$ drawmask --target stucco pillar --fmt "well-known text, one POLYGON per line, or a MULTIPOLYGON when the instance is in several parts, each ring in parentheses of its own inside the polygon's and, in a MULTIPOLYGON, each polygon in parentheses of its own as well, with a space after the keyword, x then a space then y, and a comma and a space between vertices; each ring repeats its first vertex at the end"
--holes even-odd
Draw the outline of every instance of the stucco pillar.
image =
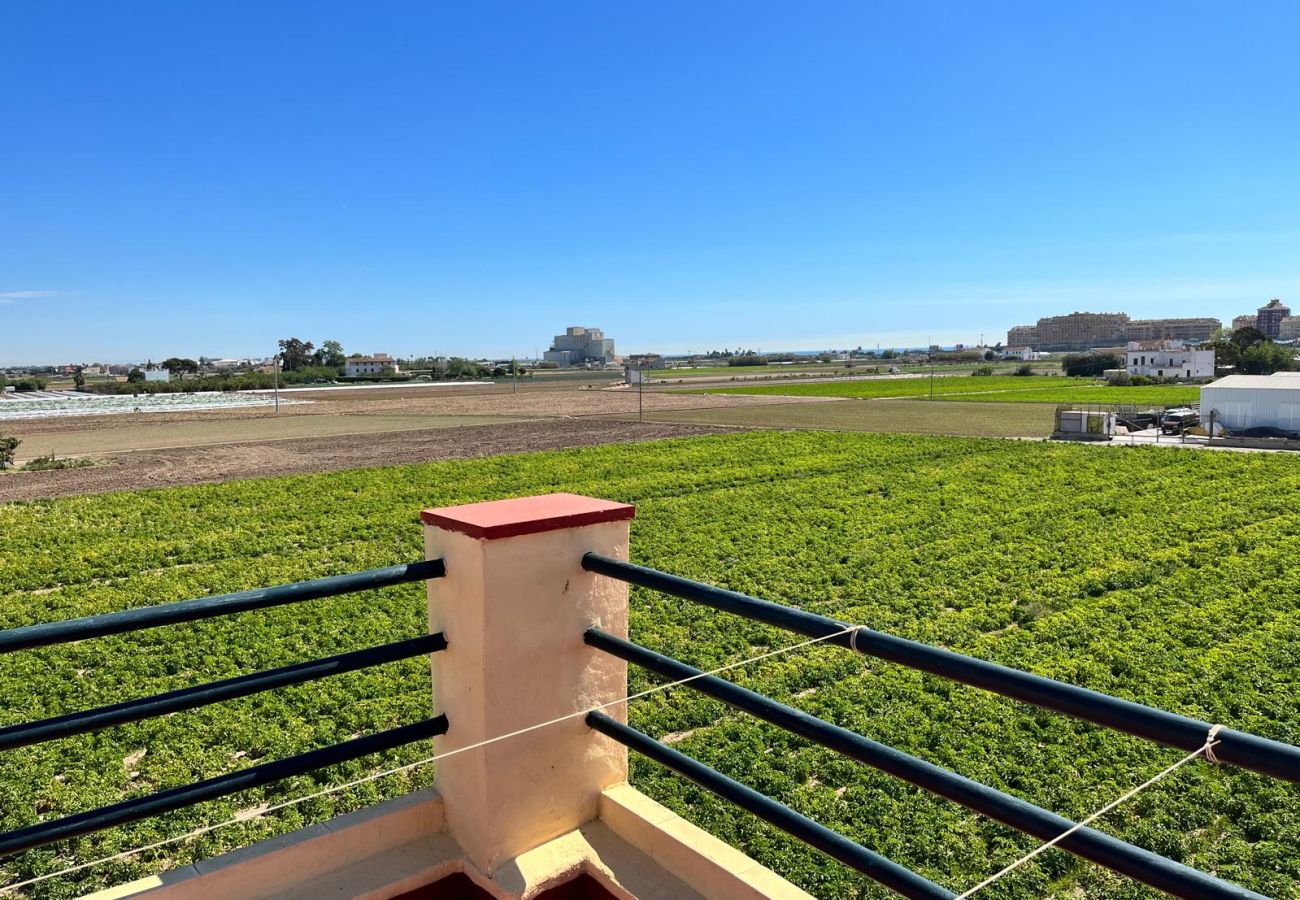
MULTIPOLYGON (((444 558, 447 576, 428 581, 429 629, 446 633, 448 649, 432 656, 433 709, 448 715, 449 731, 435 742, 435 753, 443 753, 626 696, 626 663, 584 645, 582 632, 591 625, 626 636, 628 591, 625 583, 583 571, 579 561, 587 550, 626 560, 633 506, 569 494, 554 494, 423 511, 427 558, 444 558)), ((626 748, 589 729, 581 716, 573 719, 435 762, 435 784, 445 801, 447 828, 475 865, 489 875, 510 859, 597 817, 600 791, 627 778, 626 748)), ((624 717, 624 707, 606 709, 608 715, 624 717)))

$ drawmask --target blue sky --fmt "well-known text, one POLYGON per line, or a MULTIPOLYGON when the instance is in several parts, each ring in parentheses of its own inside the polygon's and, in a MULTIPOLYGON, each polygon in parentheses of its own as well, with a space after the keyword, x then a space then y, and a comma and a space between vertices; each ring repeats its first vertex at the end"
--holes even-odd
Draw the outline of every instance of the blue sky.
POLYGON ((0 6, 0 364, 271 353, 279 336, 341 340, 349 351, 529 356, 566 324, 602 325, 624 352, 747 345, 770 349, 992 340, 1011 325, 1077 309, 1231 318, 1278 295, 1300 307, 1300 5, 1293 2, 894 2, 418 3, 44 2, 0 6))

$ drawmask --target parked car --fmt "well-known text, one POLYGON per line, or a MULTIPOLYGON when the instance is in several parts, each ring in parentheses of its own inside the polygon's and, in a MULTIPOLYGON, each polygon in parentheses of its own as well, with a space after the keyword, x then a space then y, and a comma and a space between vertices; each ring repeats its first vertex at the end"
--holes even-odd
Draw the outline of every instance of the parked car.
POLYGON ((1131 431, 1142 431, 1156 426, 1157 422, 1157 417, 1154 413, 1148 412, 1140 413, 1121 413, 1116 417, 1120 423, 1131 431))
POLYGON ((1160 423, 1161 432, 1167 434, 1183 432, 1187 429, 1200 424, 1200 415, 1198 411, 1187 408, 1180 408, 1167 411, 1162 417, 1160 423))

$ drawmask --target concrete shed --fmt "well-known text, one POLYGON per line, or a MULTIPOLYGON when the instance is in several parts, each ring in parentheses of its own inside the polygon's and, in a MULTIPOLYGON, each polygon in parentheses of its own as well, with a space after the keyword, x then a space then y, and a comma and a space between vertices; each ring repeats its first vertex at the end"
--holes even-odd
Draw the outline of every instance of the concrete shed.
POLYGON ((1293 431, 1300 431, 1300 378, 1294 373, 1278 373, 1270 376, 1231 375, 1201 387, 1201 416, 1207 420, 1212 410, 1215 421, 1231 429, 1238 429, 1267 426, 1293 431))

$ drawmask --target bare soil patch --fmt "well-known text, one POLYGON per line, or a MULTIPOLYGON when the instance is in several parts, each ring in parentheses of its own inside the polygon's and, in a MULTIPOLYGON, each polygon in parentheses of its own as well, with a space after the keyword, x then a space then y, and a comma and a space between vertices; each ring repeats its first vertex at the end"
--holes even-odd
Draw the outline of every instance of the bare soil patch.
POLYGON ((373 434, 310 438, 138 452, 115 456, 108 465, 91 468, 0 475, 0 502, 47 499, 55 497, 321 472, 589 446, 607 443, 644 441, 722 432, 730 429, 716 426, 626 422, 582 419, 541 421, 401 431, 373 434))
POLYGON ((234 420, 205 420, 158 424, 133 422, 122 427, 32 434, 25 435, 17 453, 19 461, 51 453, 59 457, 78 456, 100 456, 137 451, 173 449, 235 443, 267 443, 272 441, 410 430, 422 430, 523 421, 515 418, 492 416, 369 415, 318 415, 234 420))
MULTIPOLYGON (((576 387, 521 388, 516 394, 507 386, 489 386, 437 389, 390 389, 361 391, 299 392, 294 398, 314 401, 282 407, 278 415, 271 406, 167 413, 130 414, 25 420, 8 423, 3 432, 25 439, 36 435, 114 431, 131 429, 150 430, 201 422, 226 422, 231 424, 231 441, 239 438, 243 423, 262 420, 346 416, 418 416, 532 418, 575 418, 616 414, 635 414, 641 404, 646 412, 759 405, 793 402, 787 397, 692 394, 646 391, 642 397, 627 389, 584 389, 576 387)), ((800 402, 826 402, 824 398, 809 398, 800 402)))

